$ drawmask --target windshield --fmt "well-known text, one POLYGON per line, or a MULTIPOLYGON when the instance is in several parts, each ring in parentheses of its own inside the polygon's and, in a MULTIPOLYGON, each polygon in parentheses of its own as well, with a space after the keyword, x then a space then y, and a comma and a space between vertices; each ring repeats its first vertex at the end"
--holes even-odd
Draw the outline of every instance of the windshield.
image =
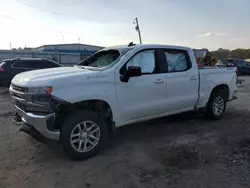
POLYGON ((85 66, 98 67, 102 67, 110 65, 113 62, 120 56, 120 54, 118 50, 109 50, 107 51, 101 51, 88 58, 80 63, 79 65, 85 66))
POLYGON ((84 60, 80 63, 77 65, 80 66, 94 67, 99 68, 96 70, 103 70, 111 67, 115 64, 125 55, 131 50, 134 48, 123 48, 125 49, 121 49, 117 50, 118 49, 103 50, 96 53, 88 58, 84 60))

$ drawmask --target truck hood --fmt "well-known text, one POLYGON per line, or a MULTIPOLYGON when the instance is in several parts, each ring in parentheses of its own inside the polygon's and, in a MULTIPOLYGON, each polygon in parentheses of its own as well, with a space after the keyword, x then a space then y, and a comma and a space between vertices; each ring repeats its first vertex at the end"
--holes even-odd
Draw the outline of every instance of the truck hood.
POLYGON ((65 84, 69 83, 71 77, 81 77, 81 79, 84 75, 95 74, 99 72, 100 71, 92 71, 87 69, 83 69, 75 67, 61 67, 59 68, 55 68, 36 70, 21 73, 17 75, 12 79, 12 83, 19 86, 33 87, 44 86, 52 86, 49 84, 54 84, 58 81, 63 82, 60 80, 64 80, 63 83, 65 84))

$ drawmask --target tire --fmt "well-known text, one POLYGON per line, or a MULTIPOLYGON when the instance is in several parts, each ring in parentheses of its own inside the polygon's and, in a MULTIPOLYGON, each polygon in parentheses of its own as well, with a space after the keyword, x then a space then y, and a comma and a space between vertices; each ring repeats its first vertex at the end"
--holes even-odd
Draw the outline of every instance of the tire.
POLYGON ((226 98, 225 91, 223 90, 219 90, 212 93, 212 94, 207 105, 205 114, 204 115, 209 118, 213 120, 217 120, 221 119, 225 112, 226 108, 226 98), (222 105, 219 105, 220 104, 222 105))
POLYGON ((61 141, 62 148, 66 156, 73 160, 82 160, 93 156, 97 154, 105 145, 108 139, 108 129, 105 120, 101 117, 99 113, 94 111, 88 110, 80 110, 73 113, 67 117, 64 123, 61 128, 60 143, 61 141), (89 147, 87 150, 88 146, 92 146, 93 148, 89 147), (92 129, 91 126, 95 126, 92 129), (94 129, 98 131, 94 132, 94 129), (93 143, 96 143, 95 147, 93 143), (94 136, 96 139, 93 139, 94 136), (99 140, 97 141, 97 137, 99 140))

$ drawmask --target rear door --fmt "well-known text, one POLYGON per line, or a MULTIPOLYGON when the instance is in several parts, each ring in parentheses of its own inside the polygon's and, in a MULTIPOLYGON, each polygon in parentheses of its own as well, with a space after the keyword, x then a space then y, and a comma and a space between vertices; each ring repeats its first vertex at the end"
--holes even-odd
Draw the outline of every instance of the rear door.
POLYGON ((197 68, 193 67, 188 51, 184 50, 176 49, 164 49, 165 61, 167 65, 166 83, 167 91, 167 100, 168 112, 171 113, 185 111, 193 109, 198 100, 199 78, 197 68))

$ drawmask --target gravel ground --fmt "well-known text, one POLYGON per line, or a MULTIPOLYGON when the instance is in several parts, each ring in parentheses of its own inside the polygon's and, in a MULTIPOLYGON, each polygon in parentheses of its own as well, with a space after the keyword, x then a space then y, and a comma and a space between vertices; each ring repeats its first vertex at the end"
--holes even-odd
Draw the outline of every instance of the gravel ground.
POLYGON ((229 188, 249 187, 250 183, 250 168, 249 164, 250 152, 250 129, 249 125, 250 119, 250 77, 243 77, 245 84, 240 87, 239 99, 228 104, 227 112, 222 120, 218 121, 213 121, 207 120, 197 114, 191 113, 187 113, 129 126, 119 129, 116 138, 109 143, 109 147, 94 158, 79 162, 70 161, 63 154, 60 147, 54 143, 46 144, 42 144, 23 133, 16 133, 17 127, 12 124, 13 106, 7 92, 1 91, 0 100, 0 188, 10 187, 17 188, 72 188, 84 187, 103 188, 103 187, 114 188, 120 187, 127 188, 154 188, 165 187, 172 188, 176 187, 181 188, 189 187, 196 188, 201 188, 222 187, 229 188))

